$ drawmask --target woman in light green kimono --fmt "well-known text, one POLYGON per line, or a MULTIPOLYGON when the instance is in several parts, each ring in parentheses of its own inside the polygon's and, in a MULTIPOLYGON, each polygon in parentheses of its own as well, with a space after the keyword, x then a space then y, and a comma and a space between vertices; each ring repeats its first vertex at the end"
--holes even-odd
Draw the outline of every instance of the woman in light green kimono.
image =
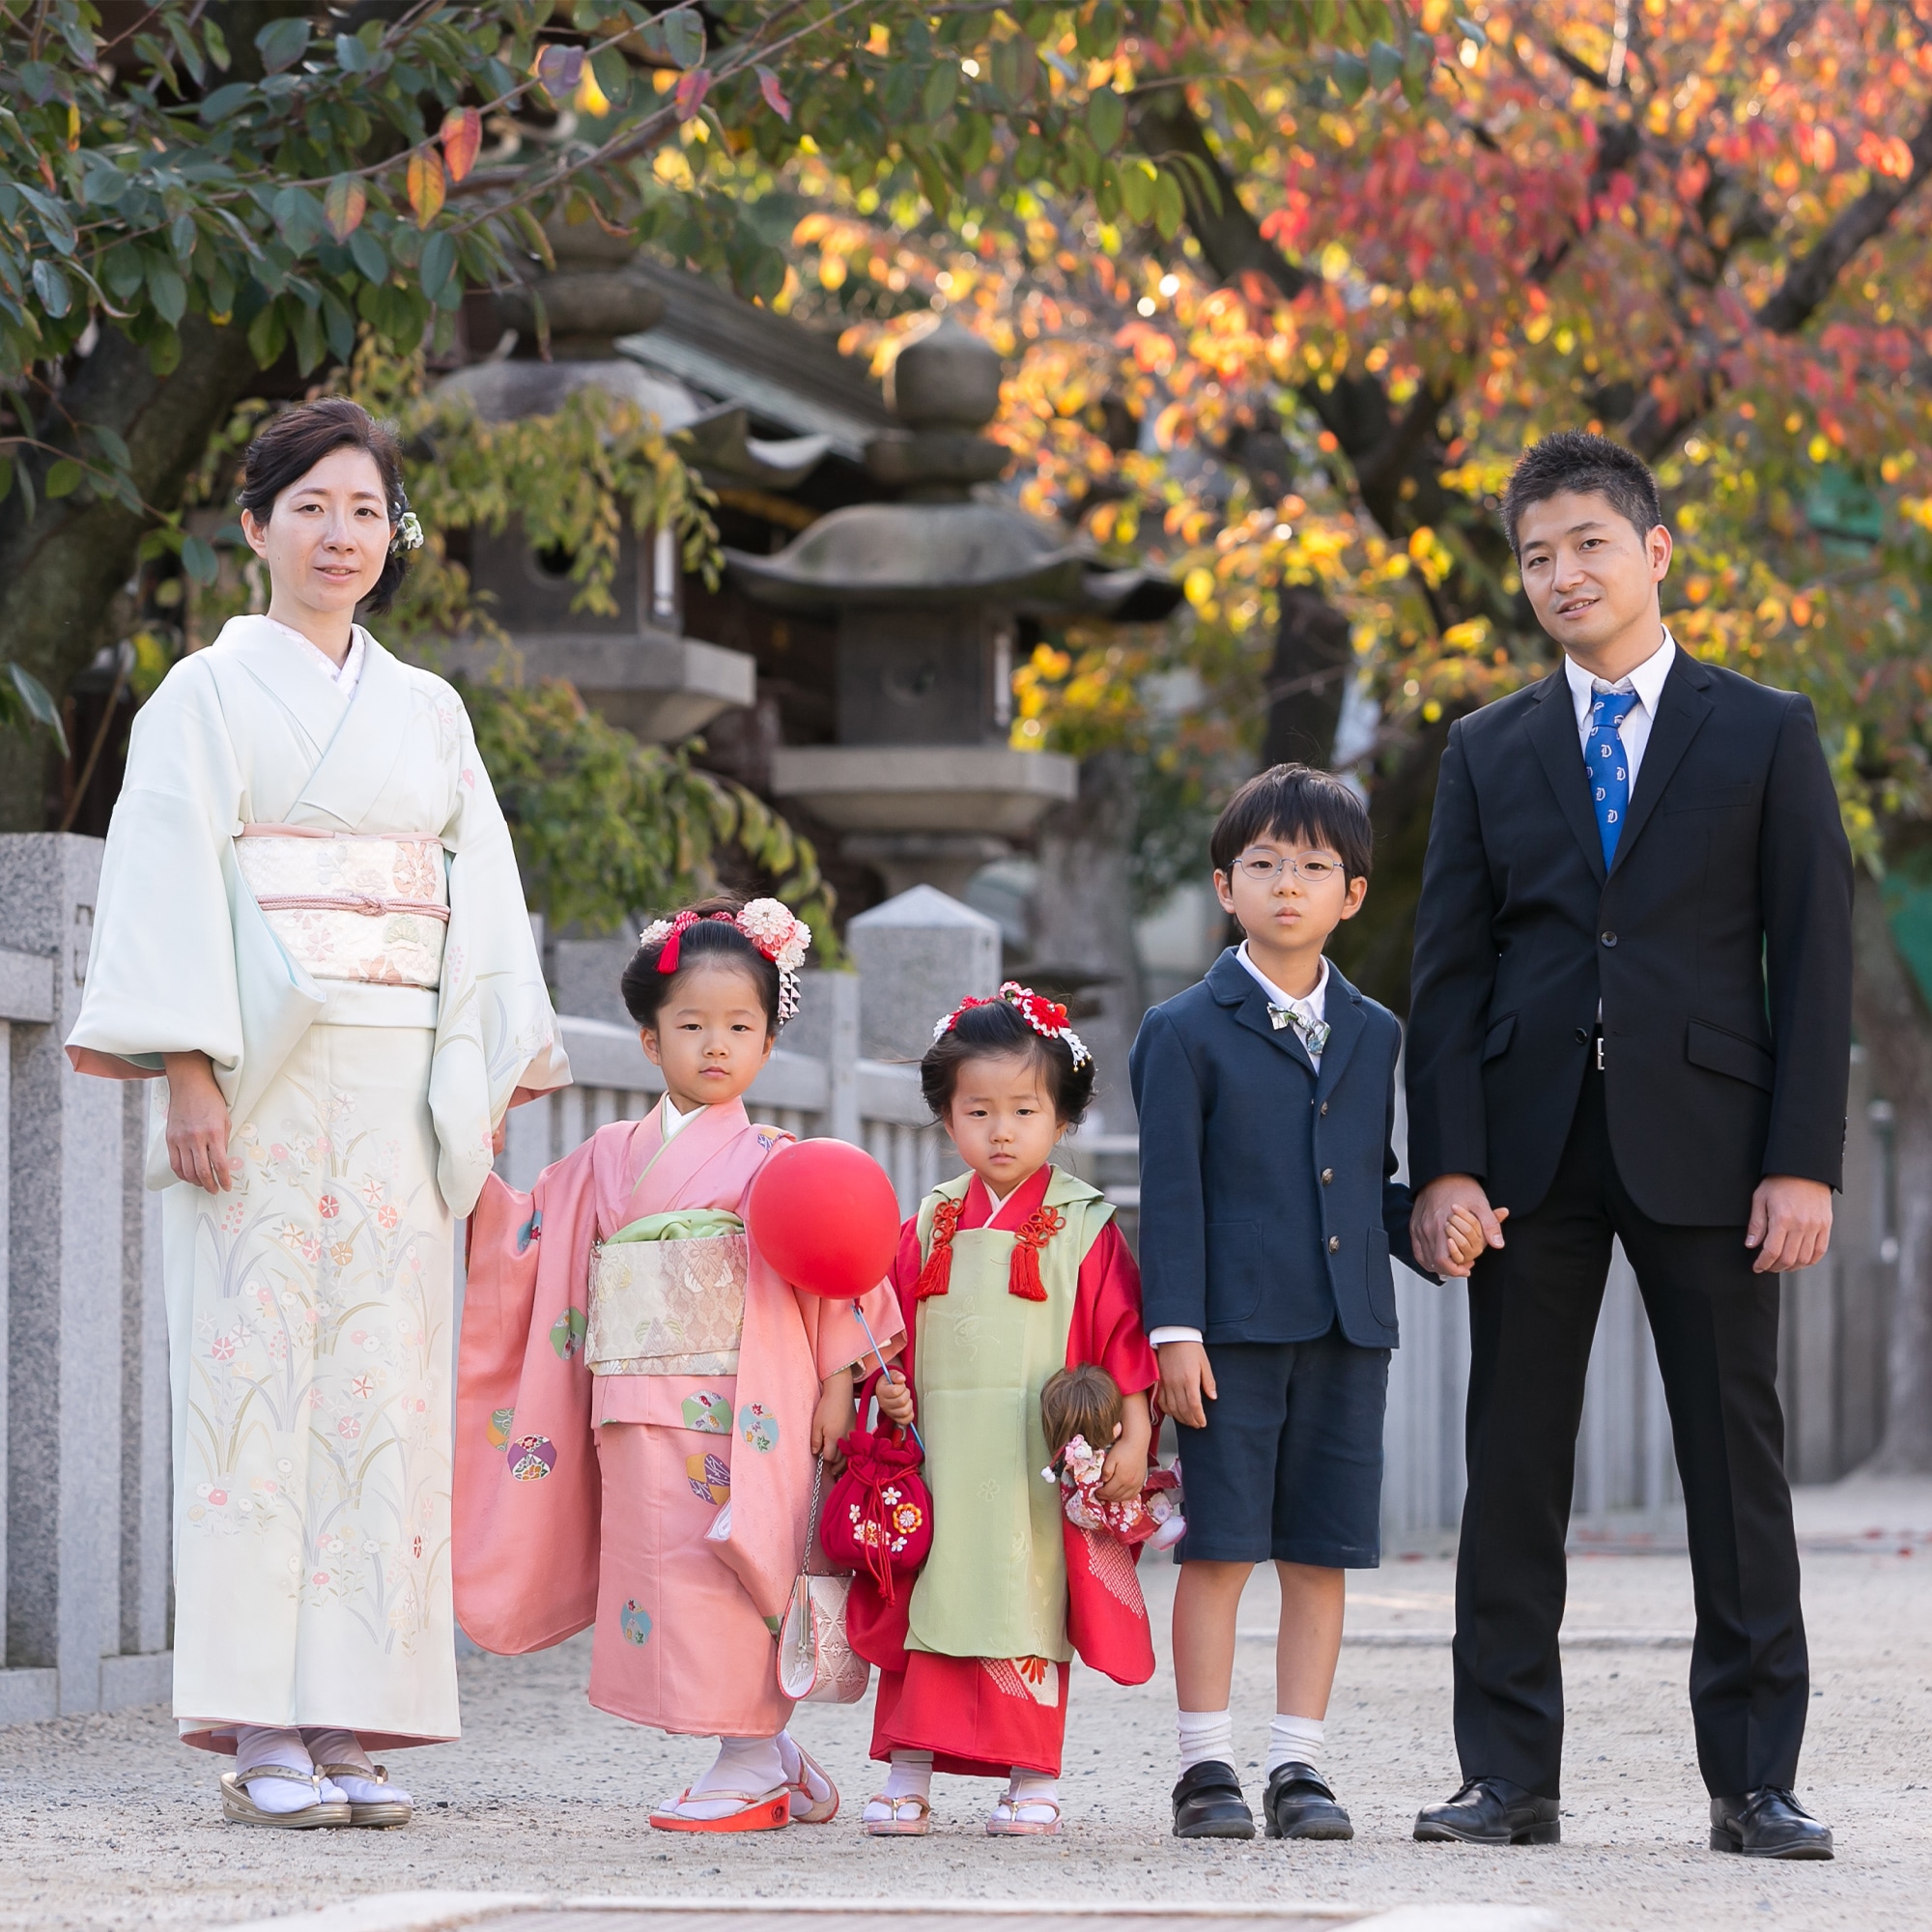
POLYGON ((172 1366, 176 1592, 175 1711, 185 1742, 238 1757, 221 1783, 226 1817, 283 1827, 406 1823, 411 1804, 368 1759, 368 1748, 444 1741, 458 1734, 449 1562, 453 1217, 469 1212, 491 1167, 493 1135, 509 1104, 568 1082, 507 833, 457 694, 440 679, 399 662, 353 620, 358 603, 384 608, 420 533, 407 508, 395 439, 352 402, 324 398, 276 416, 247 452, 242 524, 272 584, 267 615, 242 617, 173 669, 139 714, 105 852, 83 1006, 68 1048, 81 1072, 156 1080, 148 1184, 163 1189, 163 1255, 172 1366))

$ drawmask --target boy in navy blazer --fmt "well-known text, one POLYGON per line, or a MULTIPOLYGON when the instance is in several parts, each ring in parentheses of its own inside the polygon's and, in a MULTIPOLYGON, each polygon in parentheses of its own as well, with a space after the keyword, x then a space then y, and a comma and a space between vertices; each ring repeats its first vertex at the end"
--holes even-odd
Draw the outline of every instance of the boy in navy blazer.
MULTIPOLYGON (((1129 1059, 1141 1132, 1140 1250, 1145 1324, 1159 1355, 1161 1406, 1179 1427, 1187 1520, 1173 1621, 1181 1774, 1174 1792, 1176 1836, 1254 1836, 1235 1762, 1229 1704, 1237 1605, 1255 1562, 1273 1558, 1281 1580, 1282 1627, 1264 1812, 1269 1837, 1351 1838, 1351 1823, 1320 1771, 1325 1711, 1343 1633, 1346 1569, 1378 1564, 1383 1414, 1390 1351, 1398 1342, 1391 1254, 1410 1263, 1409 1200, 1391 1143, 1399 1026, 1392 1014, 1350 985, 1322 955, 1328 935, 1364 903, 1373 841, 1362 801, 1336 776, 1285 764, 1248 781, 1223 811, 1209 842, 1217 895, 1247 936, 1218 957, 1204 980, 1147 1013, 1129 1059)), ((1471 1217, 1454 1252, 1463 1273, 1481 1242, 1471 1217)))

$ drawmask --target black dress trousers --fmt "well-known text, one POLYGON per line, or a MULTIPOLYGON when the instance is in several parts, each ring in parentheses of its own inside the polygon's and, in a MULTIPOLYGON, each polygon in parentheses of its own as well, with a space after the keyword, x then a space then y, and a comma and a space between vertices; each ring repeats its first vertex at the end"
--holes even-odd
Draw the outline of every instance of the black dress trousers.
POLYGON ((1470 1277, 1471 1370, 1466 1421, 1468 1483, 1460 1542, 1454 1659, 1456 1738, 1463 1776, 1500 1776, 1543 1797, 1558 1797, 1564 1711, 1558 1638, 1566 1596, 1566 1542, 1585 1376, 1615 1236, 1634 1267, 1657 1348, 1685 1496, 1697 1618, 1689 1687, 1701 1772, 1714 1796, 1794 1784, 1808 1703, 1808 1669, 1776 1378, 1779 1277, 1753 1273, 1742 1228, 1664 1226, 1642 1215, 1618 1179, 1607 1128, 1603 1075, 1590 1068, 1553 1184, 1535 1209, 1505 1224, 1506 1248, 1489 1251, 1470 1277))

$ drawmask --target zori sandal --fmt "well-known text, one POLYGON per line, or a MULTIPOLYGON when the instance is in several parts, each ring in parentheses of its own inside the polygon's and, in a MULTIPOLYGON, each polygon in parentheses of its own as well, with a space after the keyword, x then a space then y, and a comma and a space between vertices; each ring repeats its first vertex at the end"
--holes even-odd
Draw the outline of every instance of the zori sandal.
MULTIPOLYGON (((412 1802, 406 1798, 390 1797, 367 1802, 348 1801, 349 1818, 347 1822, 355 1827, 388 1829, 408 1825, 412 1819, 412 1802)), ((347 1776, 368 1783, 386 1785, 388 1775, 384 1766, 365 1767, 348 1763, 318 1765, 317 1774, 320 1778, 335 1780, 347 1776)))
POLYGON ((836 1785, 820 1764, 793 1739, 791 1743, 800 1759, 800 1776, 788 1784, 787 1789, 792 1794, 790 1823, 798 1825, 820 1825, 832 1822, 840 1808, 840 1795, 836 1785), (814 1796, 810 1786, 814 1777, 826 1787, 828 1795, 822 1798, 814 1796))
POLYGON ((648 1825, 662 1831, 699 1833, 744 1833, 781 1829, 790 1822, 791 1787, 781 1785, 761 1794, 721 1789, 696 1793, 688 1787, 673 1804, 651 1811, 648 1825), (691 1802, 704 1804, 719 1800, 736 1800, 738 1808, 718 1818, 688 1815, 680 1807, 691 1802))
POLYGON ((919 1795, 906 1795, 895 1799, 881 1793, 868 1802, 863 1828, 867 1835, 925 1835, 929 1833, 930 1803, 919 1795), (874 1805, 890 1806, 888 1815, 876 1818, 869 1815, 874 1805))
POLYGON ((1017 1798, 1010 1791, 1001 1794, 985 1826, 986 1833, 991 1836, 1058 1835, 1061 1830, 1061 1806, 1056 1800, 1040 1797, 1017 1798), (1029 1819, 1021 1816, 1022 1811, 1048 1809, 1052 1815, 1046 1819, 1029 1819))
POLYGON ((259 1766, 242 1775, 231 1771, 220 1776, 222 1812, 225 1821, 280 1830, 304 1830, 350 1825, 353 1809, 347 1802, 328 1803, 321 1800, 321 1774, 270 1764, 259 1766), (317 1803, 289 1812, 271 1812, 257 1805, 248 1793, 247 1783, 264 1778, 285 1780, 310 1786, 317 1794, 317 1803))

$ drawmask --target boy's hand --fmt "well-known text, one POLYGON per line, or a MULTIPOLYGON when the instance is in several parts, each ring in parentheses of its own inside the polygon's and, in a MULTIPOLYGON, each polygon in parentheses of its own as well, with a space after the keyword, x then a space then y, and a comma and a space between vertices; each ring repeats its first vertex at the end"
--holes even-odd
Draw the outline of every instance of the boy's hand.
POLYGON ((852 1430, 855 1412, 852 1377, 849 1369, 842 1369, 825 1378, 812 1420, 810 1445, 812 1455, 829 1463, 835 1461, 838 1445, 852 1430))
POLYGON ((1482 1184, 1471 1175, 1453 1174, 1441 1176, 1428 1183, 1414 1199, 1410 1226, 1412 1251, 1421 1266, 1436 1276, 1466 1276, 1470 1266, 1457 1264, 1452 1256, 1448 1239, 1450 1220, 1459 1208, 1476 1217, 1486 1245, 1498 1248, 1504 1247, 1501 1219, 1492 1208, 1482 1184))
MULTIPOLYGON (((1452 1209, 1446 1236, 1450 1264, 1443 1272, 1453 1278, 1462 1278, 1470 1273, 1483 1253, 1486 1243, 1484 1231, 1481 1223, 1469 1208, 1459 1206, 1452 1209)), ((1498 1224, 1508 1220, 1509 1208, 1494 1208, 1494 1218, 1498 1224)))
POLYGON ((914 1396, 901 1371, 890 1368, 877 1385, 876 1396, 881 1414, 896 1427, 905 1427, 913 1421, 915 1413, 914 1396))
POLYGON ((1182 1340, 1163 1344, 1156 1351, 1159 1371, 1159 1393, 1162 1411, 1183 1426, 1197 1429, 1206 1427, 1205 1400, 1211 1401, 1217 1399, 1217 1387, 1204 1344, 1182 1340))

